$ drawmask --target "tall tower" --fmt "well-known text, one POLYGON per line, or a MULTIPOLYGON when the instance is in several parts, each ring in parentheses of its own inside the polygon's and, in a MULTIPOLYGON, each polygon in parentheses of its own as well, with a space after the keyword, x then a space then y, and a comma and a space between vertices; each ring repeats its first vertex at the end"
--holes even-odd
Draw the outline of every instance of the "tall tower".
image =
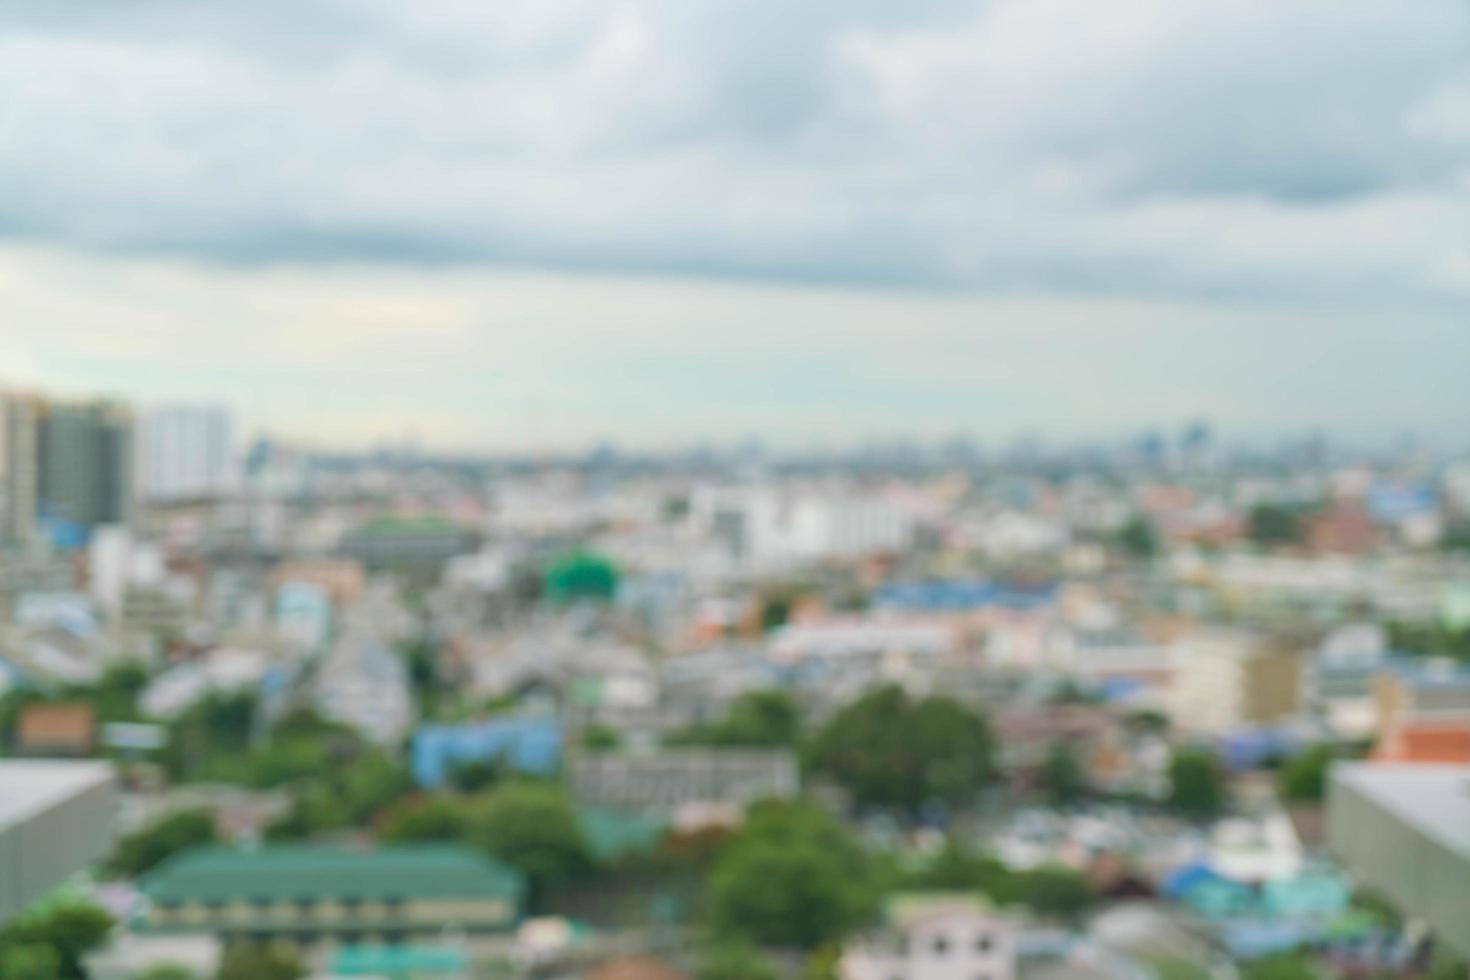
POLYGON ((39 430, 39 501, 42 514, 86 528, 101 524, 129 524, 133 514, 133 422, 130 410, 122 403, 100 400, 96 401, 46 403, 41 408, 39 430))
POLYGON ((38 480, 38 439, 37 400, 25 393, 0 391, 0 548, 24 548, 35 539, 37 531, 36 523, 38 480))

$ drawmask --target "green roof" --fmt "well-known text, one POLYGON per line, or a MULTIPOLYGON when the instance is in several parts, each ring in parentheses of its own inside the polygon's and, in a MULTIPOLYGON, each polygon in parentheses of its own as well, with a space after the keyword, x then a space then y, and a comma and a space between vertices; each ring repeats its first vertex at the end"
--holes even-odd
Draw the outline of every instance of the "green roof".
POLYGON ((248 850, 211 847, 193 850, 170 860, 142 880, 142 891, 155 901, 216 901, 373 900, 426 898, 497 898, 519 901, 526 887, 522 873, 477 851, 455 845, 420 845, 365 849, 320 845, 274 845, 248 850))
POLYGON ((470 962, 465 951, 445 946, 345 946, 338 950, 332 961, 332 972, 337 975, 369 975, 373 976, 416 975, 427 973, 463 974, 470 962))
POLYGON ((602 860, 629 854, 644 854, 653 852, 667 827, 667 822, 657 817, 635 812, 599 807, 583 807, 577 812, 577 821, 583 837, 594 856, 602 860))

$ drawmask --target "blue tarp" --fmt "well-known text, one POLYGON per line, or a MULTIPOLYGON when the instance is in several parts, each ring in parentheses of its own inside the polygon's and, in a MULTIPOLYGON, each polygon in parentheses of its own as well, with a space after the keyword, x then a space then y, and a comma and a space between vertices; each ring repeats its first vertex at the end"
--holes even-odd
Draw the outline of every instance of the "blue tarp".
POLYGON ((423 725, 418 728, 412 739, 411 766, 415 781, 422 787, 435 788, 443 786, 452 770, 461 764, 501 760, 517 771, 538 775, 549 775, 555 772, 560 763, 562 740, 560 728, 552 718, 500 718, 484 722, 453 725, 423 725))
POLYGON ((1048 604, 1055 598, 1057 583, 1020 584, 1016 583, 998 583, 985 580, 953 580, 937 582, 896 583, 879 588, 875 605, 884 608, 917 611, 964 611, 993 606, 1021 610, 1028 610, 1048 604))

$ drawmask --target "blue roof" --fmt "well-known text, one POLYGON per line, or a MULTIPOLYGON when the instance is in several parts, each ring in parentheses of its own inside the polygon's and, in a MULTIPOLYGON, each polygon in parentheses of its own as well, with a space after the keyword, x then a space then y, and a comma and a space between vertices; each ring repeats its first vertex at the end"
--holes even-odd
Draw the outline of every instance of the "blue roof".
POLYGON ((560 765, 562 738, 559 724, 552 718, 512 718, 492 719, 486 722, 451 725, 432 724, 420 726, 412 737, 411 768, 415 781, 421 786, 434 789, 445 784, 452 769, 461 764, 501 760, 520 772, 538 775, 551 775, 560 765))
POLYGON ((1159 893, 1170 900, 1179 900, 1191 889, 1205 882, 1226 880, 1204 862, 1198 861, 1181 866, 1168 874, 1159 885, 1159 893))
POLYGON ((894 583, 878 589, 875 603, 881 607, 922 611, 962 611, 994 606, 1022 610, 1027 610, 1048 604, 1054 599, 1057 589, 1056 583, 1023 584, 1019 583, 998 583, 986 580, 952 580, 937 582, 894 583))

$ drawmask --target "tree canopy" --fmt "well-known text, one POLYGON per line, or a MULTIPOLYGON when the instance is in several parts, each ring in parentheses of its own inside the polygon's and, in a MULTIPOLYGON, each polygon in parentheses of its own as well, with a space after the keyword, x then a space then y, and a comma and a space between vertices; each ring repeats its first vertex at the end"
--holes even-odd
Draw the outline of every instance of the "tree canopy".
POLYGON ((1225 801, 1224 777, 1216 758, 1206 750, 1182 749, 1175 752, 1168 767, 1169 787, 1168 803, 1183 814, 1198 818, 1213 816, 1223 808, 1225 801))
POLYGON ((113 854, 105 865, 108 871, 127 877, 135 877, 148 871, 174 855, 194 847, 214 842, 216 835, 213 815, 207 809, 191 809, 172 813, 151 824, 118 839, 113 854))
POLYGON ((548 888, 564 883, 591 868, 592 860, 569 800, 561 788, 552 784, 529 781, 513 781, 498 786, 470 813, 467 833, 471 841, 527 875, 531 889, 530 900, 534 909, 543 901, 548 888))

